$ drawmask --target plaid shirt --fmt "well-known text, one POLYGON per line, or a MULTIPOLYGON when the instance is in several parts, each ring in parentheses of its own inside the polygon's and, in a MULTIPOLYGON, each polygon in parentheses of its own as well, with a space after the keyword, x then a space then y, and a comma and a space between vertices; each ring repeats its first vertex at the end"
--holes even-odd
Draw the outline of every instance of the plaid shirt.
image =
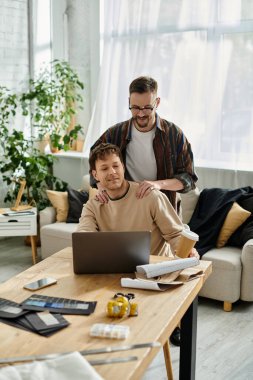
MULTIPOLYGON (((195 183, 198 178, 194 170, 193 155, 190 143, 188 142, 181 129, 171 122, 161 119, 157 113, 156 115, 156 127, 155 136, 153 142, 153 146, 157 167, 157 180, 161 180, 175 178, 182 182, 184 188, 178 192, 185 193, 195 188, 195 183)), ((132 180, 127 170, 126 163, 126 148, 132 137, 132 126, 133 120, 132 119, 116 124, 103 133, 101 137, 95 142, 91 149, 103 142, 104 143, 111 143, 119 146, 122 153, 126 169, 125 178, 129 180, 132 180)), ((179 212, 180 205, 177 204, 177 195, 175 191, 162 190, 162 192, 166 194, 175 210, 179 212)))

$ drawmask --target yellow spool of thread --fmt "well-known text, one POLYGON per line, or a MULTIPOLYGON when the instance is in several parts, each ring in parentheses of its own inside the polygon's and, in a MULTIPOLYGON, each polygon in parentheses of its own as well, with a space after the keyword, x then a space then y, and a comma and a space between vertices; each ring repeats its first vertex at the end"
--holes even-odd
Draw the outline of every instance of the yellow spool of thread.
POLYGON ((129 316, 138 316, 138 304, 136 303, 131 303, 130 306, 130 311, 129 316))
POLYGON ((119 317, 128 316, 130 312, 130 306, 129 301, 126 297, 122 296, 120 296, 113 300, 110 300, 107 304, 107 315, 110 317, 119 317))

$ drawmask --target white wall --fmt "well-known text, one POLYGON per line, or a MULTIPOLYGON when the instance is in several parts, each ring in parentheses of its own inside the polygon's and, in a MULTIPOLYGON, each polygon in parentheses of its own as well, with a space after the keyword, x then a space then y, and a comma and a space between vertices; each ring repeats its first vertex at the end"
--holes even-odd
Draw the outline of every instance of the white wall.
MULTIPOLYGON (((29 47, 28 38, 28 0, 1 0, 0 5, 0 85, 14 90, 18 89, 22 89, 23 84, 29 76, 29 52, 28 45, 29 47)), ((6 192, 6 186, 0 177, 0 206, 3 202, 4 196, 6 192)))

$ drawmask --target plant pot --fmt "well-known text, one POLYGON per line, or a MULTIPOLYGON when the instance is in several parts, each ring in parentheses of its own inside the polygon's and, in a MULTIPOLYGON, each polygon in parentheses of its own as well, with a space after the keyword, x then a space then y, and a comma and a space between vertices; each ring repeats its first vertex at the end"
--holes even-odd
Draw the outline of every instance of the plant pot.
POLYGON ((51 153, 58 153, 60 150, 56 147, 52 147, 51 143, 50 145, 50 149, 51 153))
POLYGON ((58 147, 54 147, 49 137, 49 144, 51 153, 56 153, 60 152, 60 149, 58 147))

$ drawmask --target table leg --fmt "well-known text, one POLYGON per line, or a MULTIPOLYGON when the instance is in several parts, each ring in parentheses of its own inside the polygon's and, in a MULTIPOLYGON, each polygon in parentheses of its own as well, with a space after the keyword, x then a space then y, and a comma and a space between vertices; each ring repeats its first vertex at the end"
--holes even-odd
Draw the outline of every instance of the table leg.
POLYGON ((31 242, 32 254, 32 258, 33 264, 36 264, 37 254, 37 236, 31 236, 30 239, 31 237, 31 242))
POLYGON ((172 380, 174 379, 173 374, 172 364, 171 359, 170 351, 169 340, 167 340, 163 347, 164 356, 165 360, 165 364, 167 373, 167 376, 168 380, 172 380))
POLYGON ((179 380, 195 380, 196 355, 196 348, 197 326, 197 317, 198 297, 196 297, 186 312, 181 321, 181 336, 180 353, 180 357, 179 380))

